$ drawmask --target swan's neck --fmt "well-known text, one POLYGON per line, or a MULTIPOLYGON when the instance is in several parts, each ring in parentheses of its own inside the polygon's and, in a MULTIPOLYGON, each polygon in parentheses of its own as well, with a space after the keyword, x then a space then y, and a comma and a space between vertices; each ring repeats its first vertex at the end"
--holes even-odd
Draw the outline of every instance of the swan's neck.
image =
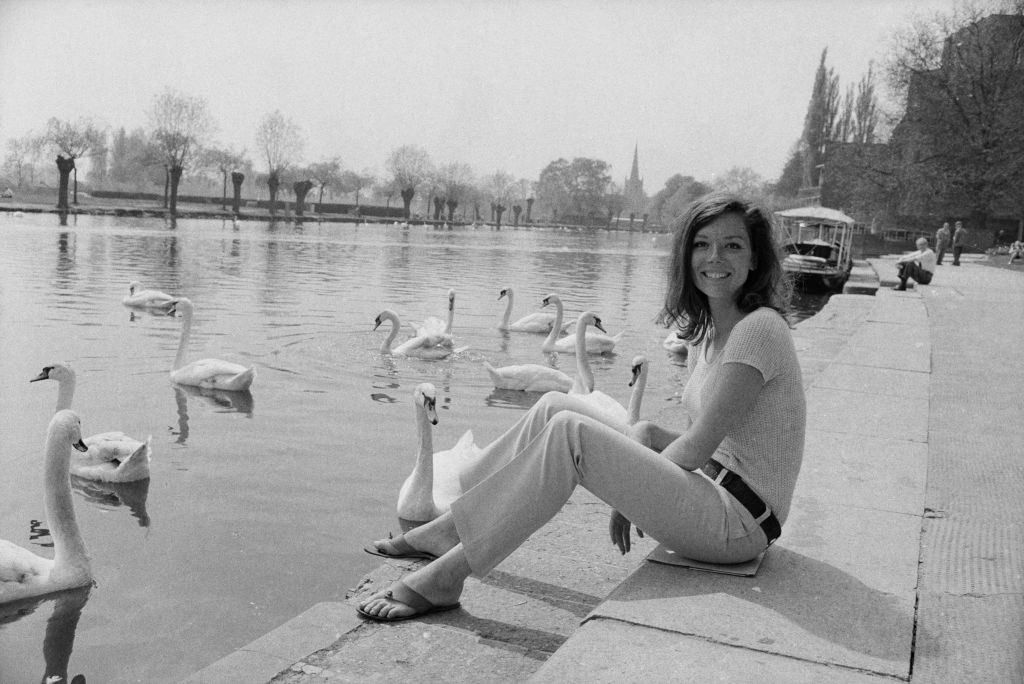
POLYGON ((647 374, 648 370, 646 365, 642 368, 639 376, 634 384, 630 397, 627 411, 628 415, 627 421, 630 426, 638 422, 640 417, 640 411, 647 380, 647 374))
POLYGON ((507 300, 506 306, 503 317, 501 327, 506 330, 510 324, 510 319, 513 308, 513 294, 510 292, 508 292, 507 296, 508 302, 507 300))
POLYGON ((428 419, 426 411, 423 406, 418 406, 417 413, 417 419, 419 442, 419 451, 416 464, 416 469, 421 477, 425 477, 432 481, 433 467, 432 426, 428 419))
POLYGON ((182 320, 182 326, 178 349, 172 370, 177 370, 183 366, 190 336, 190 332, 192 321, 192 313, 187 309, 183 311, 182 320))
POLYGON ((392 348, 392 343, 399 333, 400 323, 395 317, 389 317, 388 319, 392 324, 391 330, 388 336, 381 345, 380 351, 383 353, 389 353, 392 348))
POLYGON ((554 300, 554 305, 556 309, 554 322, 548 336, 545 341, 544 346, 547 347, 554 344, 557 340, 561 330, 563 318, 563 306, 560 300, 554 300))
POLYGON ((454 301, 449 301, 448 311, 447 315, 446 326, 444 332, 444 334, 450 335, 452 331, 453 320, 454 316, 454 301))
POLYGON ((69 478, 69 456, 66 452, 69 447, 66 433, 59 433, 48 439, 46 448, 45 483, 45 496, 44 500, 48 525, 53 539, 55 552, 54 559, 55 568, 88 565, 85 547, 76 521, 69 478))
POLYGON ((56 411, 59 411, 71 408, 74 394, 76 381, 74 377, 65 377, 59 381, 59 385, 56 411))
MULTIPOLYGON (((589 363, 586 345, 586 331, 587 325, 581 322, 577 326, 575 333, 575 345, 577 372, 583 393, 589 393, 593 391, 595 382, 593 373, 589 363)), ((556 321, 560 325, 561 318, 560 315, 556 321)))

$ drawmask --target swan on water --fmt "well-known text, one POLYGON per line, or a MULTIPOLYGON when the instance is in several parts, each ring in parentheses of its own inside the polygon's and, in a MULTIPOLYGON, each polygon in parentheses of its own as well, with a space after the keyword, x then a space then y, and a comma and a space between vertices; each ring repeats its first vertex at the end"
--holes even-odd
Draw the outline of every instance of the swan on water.
POLYGON ((688 354, 689 347, 687 341, 681 335, 679 331, 674 330, 669 332, 662 344, 663 348, 672 353, 679 354, 684 356, 688 354))
MULTIPOLYGON (((112 431, 93 435, 83 440, 88 448, 85 454, 72 453, 69 473, 85 479, 108 482, 132 482, 150 477, 151 435, 144 443, 121 432, 112 431)), ((71 409, 76 383, 76 375, 70 365, 58 362, 43 368, 41 373, 29 381, 34 382, 48 379, 58 381, 57 411, 71 409)))
MULTIPOLYGON (((498 299, 508 298, 502 319, 497 329, 512 332, 540 333, 545 334, 550 332, 555 322, 556 314, 549 312, 534 312, 526 315, 511 323, 509 322, 514 304, 514 293, 512 287, 506 287, 500 291, 498 299)), ((566 328, 570 327, 571 322, 562 326, 562 332, 565 332, 566 328)))
POLYGON ((401 486, 397 503, 397 512, 400 519, 412 522, 427 522, 448 511, 452 502, 461 495, 460 472, 478 459, 481 449, 474 444, 472 430, 467 430, 452 449, 433 453, 432 426, 437 424, 435 387, 429 383, 418 384, 413 392, 419 441, 419 449, 414 469, 401 486))
MULTIPOLYGON (((546 353, 556 352, 563 353, 577 353, 576 337, 571 335, 559 339, 558 335, 561 328, 564 313, 563 305, 559 296, 555 294, 550 294, 543 299, 542 307, 553 303, 556 308, 555 323, 541 347, 542 351, 546 353)), ((621 331, 614 336, 610 336, 606 333, 586 333, 585 344, 586 353, 595 354, 611 353, 616 345, 620 341, 624 331, 621 331)), ((579 332, 579 325, 577 321, 577 335, 579 332)))
POLYGON ((123 298, 122 302, 125 306, 139 308, 166 308, 170 306, 176 298, 159 290, 146 289, 142 289, 142 284, 138 281, 132 281, 129 285, 129 294, 123 298))
POLYGON ((573 379, 565 373, 559 370, 539 364, 519 364, 500 367, 494 367, 485 360, 484 365, 496 389, 504 389, 537 392, 557 391, 562 392, 568 392, 573 385, 573 379))
POLYGON ((73 448, 82 451, 88 450, 81 438, 81 426, 78 416, 71 410, 63 410, 56 413, 49 423, 45 448, 44 481, 44 502, 47 524, 53 541, 54 555, 52 560, 39 556, 24 548, 5 540, 0 540, 0 604, 90 584, 92 580, 91 566, 75 516, 69 473, 69 455, 73 448))
POLYGON ((595 379, 585 349, 587 328, 592 325, 599 330, 604 331, 600 317, 593 312, 584 312, 578 317, 576 331, 573 336, 573 340, 576 347, 576 356, 577 374, 572 388, 568 393, 581 399, 601 413, 608 423, 624 429, 627 423, 628 414, 626 409, 617 400, 605 393, 595 389, 595 379))
POLYGON ((443 345, 449 347, 453 347, 452 327, 454 315, 455 301, 455 289, 449 289, 447 295, 448 300, 446 320, 442 321, 440 318, 432 316, 425 319, 423 323, 414 333, 414 337, 425 337, 431 346, 443 345))
POLYGON ((464 351, 467 347, 453 349, 452 347, 437 343, 437 337, 417 336, 409 339, 395 347, 391 346, 398 334, 401 327, 401 322, 396 312, 386 308, 375 319, 374 330, 381 326, 385 320, 392 323, 391 331, 386 339, 382 343, 379 351, 383 354, 388 354, 425 359, 443 359, 457 352, 464 351))
POLYGON ((168 313, 172 315, 180 311, 182 318, 182 326, 178 349, 170 375, 171 381, 178 384, 233 391, 242 391, 250 388, 255 376, 255 368, 243 366, 239 364, 212 358, 198 360, 185 365, 184 362, 190 335, 194 306, 188 298, 178 298, 172 302, 168 313))

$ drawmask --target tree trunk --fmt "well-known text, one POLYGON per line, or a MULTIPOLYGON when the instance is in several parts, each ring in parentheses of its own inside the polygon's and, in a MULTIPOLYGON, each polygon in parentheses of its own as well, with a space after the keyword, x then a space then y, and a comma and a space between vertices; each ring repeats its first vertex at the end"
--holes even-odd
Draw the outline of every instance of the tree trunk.
POLYGON ((440 196, 436 196, 433 201, 434 205, 434 220, 436 221, 440 219, 442 214, 445 202, 444 198, 440 196))
POLYGON ((302 181, 293 182, 293 188, 295 195, 295 212, 297 217, 303 217, 305 198, 310 190, 312 189, 313 183, 307 179, 302 181))
POLYGON ((404 206, 404 216, 407 221, 410 219, 410 206, 415 194, 415 189, 411 187, 401 189, 401 196, 404 206))
POLYGON ((522 212, 522 206, 517 204, 512 207, 514 218, 514 226, 518 228, 519 224, 520 215, 522 212))
POLYGON ((272 217, 276 215, 276 201, 279 184, 279 180, 278 173, 275 171, 269 174, 267 182, 269 193, 269 202, 270 214, 272 217))
POLYGON ((226 199, 227 177, 227 170, 222 168, 222 176, 223 180, 222 187, 222 210, 226 208, 226 199))
POLYGON ((534 198, 529 198, 525 201, 527 202, 526 216, 525 220, 527 224, 532 222, 532 210, 534 202, 534 198))
POLYGON ((73 170, 73 202, 76 206, 78 204, 77 193, 77 165, 73 170))
POLYGON ((165 165, 165 181, 163 199, 163 208, 167 209, 168 205, 168 200, 170 180, 170 176, 169 169, 167 165, 165 165))
POLYGON ((501 226, 501 221, 502 215, 506 209, 505 205, 497 204, 494 207, 496 219, 496 226, 499 230, 501 226))
POLYGON ((245 177, 243 173, 239 172, 232 172, 231 177, 234 191, 233 200, 233 212, 236 216, 240 213, 241 191, 241 187, 245 177))
POLYGON ((322 213, 322 201, 325 187, 323 183, 321 183, 319 189, 319 196, 317 206, 317 210, 316 208, 317 213, 322 213))
POLYGON ((179 165, 174 165, 170 167, 170 201, 169 212, 172 217, 176 215, 178 189, 183 170, 183 168, 179 165))
POLYGON ((458 201, 449 199, 446 203, 448 210, 448 219, 449 223, 454 223, 454 213, 458 205, 458 201))
POLYGON ((68 209, 68 196, 69 178, 71 173, 75 166, 74 159, 59 154, 56 158, 56 162, 59 174, 58 202, 57 208, 66 212, 68 209))

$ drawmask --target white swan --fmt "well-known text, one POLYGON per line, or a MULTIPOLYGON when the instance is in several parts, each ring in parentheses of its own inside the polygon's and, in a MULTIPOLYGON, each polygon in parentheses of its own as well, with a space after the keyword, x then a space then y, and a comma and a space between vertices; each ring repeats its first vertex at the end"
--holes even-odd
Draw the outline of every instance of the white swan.
MULTIPOLYGON (((500 291, 498 299, 507 298, 507 304, 501 321, 497 329, 511 332, 550 333, 555 321, 556 314, 548 312, 534 312, 520 318, 514 322, 510 323, 510 318, 514 303, 514 293, 512 287, 506 287, 500 291)), ((563 332, 572 324, 566 324, 561 327, 563 332)))
POLYGON ((632 360, 631 369, 631 379, 629 385, 633 388, 631 394, 627 411, 627 425, 635 425, 640 419, 640 411, 646 387, 648 375, 649 365, 647 358, 642 355, 638 355, 632 360))
POLYGON ((443 345, 449 347, 453 347, 454 343, 452 335, 452 328, 454 316, 455 300, 455 289, 449 289, 447 294, 448 300, 447 316, 445 321, 433 316, 426 318, 421 326, 415 330, 414 337, 425 337, 431 346, 443 345))
POLYGON ((584 312, 578 317, 576 331, 573 336, 573 340, 577 348, 576 353, 577 375, 569 394, 576 396, 600 412, 605 418, 608 423, 623 428, 627 425, 628 411, 617 400, 603 392, 595 389, 595 379, 585 350, 587 327, 591 325, 603 331, 604 329, 600 319, 594 312, 584 312))
POLYGON ((573 385, 573 379, 565 373, 556 369, 539 364, 521 364, 498 367, 494 367, 485 360, 484 366, 491 378, 496 389, 504 389, 537 392, 544 392, 551 391, 568 392, 573 385))
POLYGON ((132 281, 129 285, 129 295, 123 298, 122 303, 126 306, 140 308, 166 308, 170 306, 175 298, 168 294, 161 291, 149 289, 142 289, 142 284, 138 281, 132 281))
MULTIPOLYGON (((558 335, 561 328, 563 317, 563 305, 558 295, 550 294, 543 299, 542 307, 553 303, 556 308, 555 323, 541 347, 542 351, 546 353, 556 352, 563 353, 577 353, 576 336, 567 336, 559 339, 558 335)), ((586 333, 585 344, 586 353, 595 354, 611 353, 621 338, 624 332, 620 331, 616 336, 610 336, 605 333, 586 333)), ((579 323, 577 322, 577 334, 579 334, 579 323)))
POLYGON ((171 381, 178 384, 234 391, 242 391, 250 388, 255 376, 255 368, 217 359, 202 359, 183 365, 190 335, 194 306, 188 298, 178 298, 172 302, 169 313, 181 312, 182 318, 182 326, 178 349, 170 377, 171 381))
MULTIPOLYGON (((90 436, 83 440, 88 449, 84 455, 72 454, 70 465, 70 474, 86 479, 108 482, 132 482, 150 477, 151 434, 144 443, 121 432, 107 432, 90 436)), ((41 373, 29 381, 34 382, 49 379, 58 381, 58 396, 56 412, 71 408, 76 382, 75 371, 65 363, 54 363, 43 368, 41 373)))
POLYGON ((385 321, 392 322, 392 328, 387 338, 382 343, 379 351, 383 354, 388 354, 426 359, 444 359, 456 352, 465 351, 465 347, 456 349, 436 343, 436 338, 421 336, 414 337, 392 348, 392 344, 398 335, 401 324, 399 317, 393 310, 385 309, 375 318, 374 331, 385 321))
POLYGON ((688 354, 689 346, 686 340, 682 337, 678 331, 674 330, 669 332, 662 345, 667 351, 685 356, 688 354))
POLYGON ((397 512, 400 519, 413 522, 423 522, 430 521, 449 510, 452 502, 462 494, 459 476, 461 470, 478 459, 481 449, 474 444, 472 430, 467 430, 451 450, 433 453, 432 426, 437 424, 436 405, 436 390, 431 383, 423 383, 416 386, 413 392, 419 439, 419 449, 414 469, 402 485, 397 502, 397 512))
POLYGON ((46 442, 44 500, 47 522, 53 540, 54 556, 52 560, 37 555, 8 541, 0 540, 0 604, 85 585, 92 583, 91 567, 75 516, 69 476, 69 453, 73 447, 81 452, 87 449, 81 439, 81 426, 77 415, 68 409, 55 414, 49 424, 46 442))

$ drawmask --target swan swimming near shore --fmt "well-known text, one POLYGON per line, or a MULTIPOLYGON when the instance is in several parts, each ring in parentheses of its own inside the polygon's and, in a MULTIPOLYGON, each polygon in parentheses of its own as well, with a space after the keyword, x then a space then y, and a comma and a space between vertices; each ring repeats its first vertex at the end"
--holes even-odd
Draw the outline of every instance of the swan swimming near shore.
MULTIPOLYGON (((561 328, 564 313, 563 305, 559 296, 552 293, 544 298, 542 306, 553 304, 556 308, 554 325, 541 347, 542 351, 546 353, 556 352, 563 353, 577 353, 576 337, 571 335, 559 339, 558 335, 561 328)), ((614 336, 609 336, 606 332, 592 333, 588 332, 585 337, 585 347, 586 353, 595 354, 611 353, 622 337, 624 331, 621 331, 614 336)), ((577 335, 579 332, 579 322, 577 322, 577 335)))
MULTIPOLYGON (((151 436, 144 442, 131 437, 120 431, 100 433, 83 439, 88 451, 84 454, 72 453, 69 469, 72 475, 90 480, 109 482, 133 482, 150 477, 151 436)), ((76 383, 76 374, 69 364, 57 362, 45 367, 30 383, 49 379, 57 381, 59 390, 56 411, 71 409, 76 383)))
MULTIPOLYGON (((508 298, 502 319, 497 329, 512 332, 540 333, 545 334, 550 332, 555 322, 556 314, 549 312, 533 312, 522 317, 510 324, 510 319, 514 304, 514 292, 512 287, 506 287, 500 291, 498 299, 508 298)), ((571 324, 566 324, 562 328, 563 333, 571 324)))
POLYGON ((391 346, 398 334, 401 327, 401 322, 397 313, 389 309, 385 309, 375 318, 374 331, 386 321, 392 322, 392 328, 388 336, 381 344, 380 353, 385 354, 435 360, 446 358, 456 352, 464 351, 466 347, 456 349, 446 345, 438 343, 438 338, 427 336, 416 336, 394 347, 391 346))
POLYGON ((461 471, 478 459, 482 450, 475 445, 472 431, 468 429, 451 449, 435 453, 433 449, 432 426, 437 424, 435 387, 429 383, 418 384, 413 392, 419 441, 419 448, 414 469, 404 482, 400 490, 397 503, 397 512, 400 519, 413 522, 427 522, 450 510, 451 502, 463 494, 460 480, 461 471))
POLYGON ((81 438, 81 426, 78 416, 71 410, 57 411, 49 423, 45 447, 44 484, 44 503, 46 514, 46 522, 53 540, 54 556, 51 561, 9 541, 0 539, 0 603, 5 603, 90 584, 93 579, 90 561, 76 520, 71 490, 69 468, 69 455, 73 448, 82 451, 88 450, 81 438))

